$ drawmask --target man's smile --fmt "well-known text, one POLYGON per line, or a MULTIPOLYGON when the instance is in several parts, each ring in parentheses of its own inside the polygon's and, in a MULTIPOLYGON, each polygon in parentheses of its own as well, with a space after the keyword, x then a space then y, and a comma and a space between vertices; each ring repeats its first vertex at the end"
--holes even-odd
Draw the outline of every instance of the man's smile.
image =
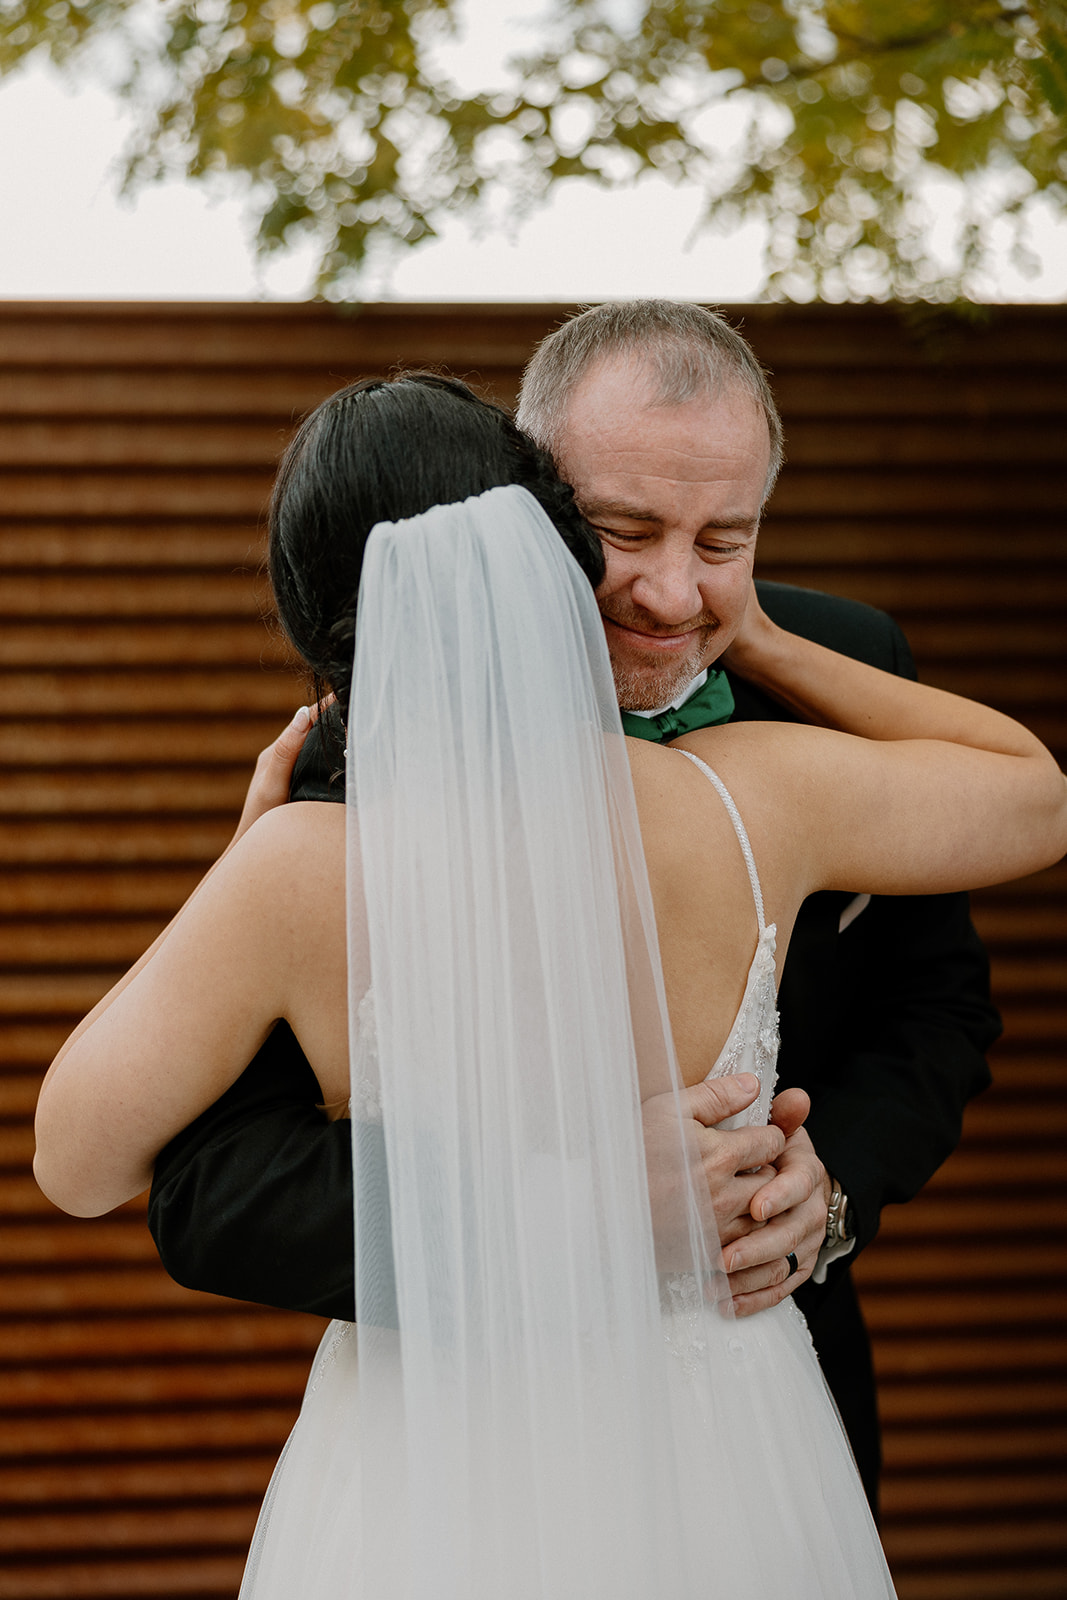
POLYGON ((701 615, 679 628, 673 630, 644 617, 629 607, 619 607, 619 614, 614 614, 605 607, 601 611, 610 650, 617 651, 624 657, 644 656, 646 660, 658 658, 666 662, 689 655, 703 655, 719 625, 717 619, 707 614, 701 615))
POLYGON ((707 630, 707 624, 699 624, 682 632, 670 634, 652 631, 619 621, 605 614, 603 618, 606 625, 614 629, 643 649, 669 655, 683 652, 707 630))

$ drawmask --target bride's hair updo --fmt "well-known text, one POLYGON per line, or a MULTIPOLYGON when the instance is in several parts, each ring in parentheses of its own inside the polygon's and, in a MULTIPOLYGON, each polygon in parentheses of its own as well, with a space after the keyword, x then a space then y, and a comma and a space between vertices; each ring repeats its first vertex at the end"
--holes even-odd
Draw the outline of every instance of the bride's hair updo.
POLYGON ((269 570, 280 620, 288 637, 312 671, 318 695, 332 689, 346 718, 351 680, 356 602, 366 541, 375 524, 414 516, 436 505, 456 502, 503 484, 521 484, 540 502, 593 586, 601 581, 605 567, 600 542, 575 507, 571 489, 561 481, 548 455, 523 434, 501 408, 480 399, 461 381, 431 373, 412 372, 390 379, 365 379, 351 384, 326 400, 304 421, 282 458, 269 509, 269 570))

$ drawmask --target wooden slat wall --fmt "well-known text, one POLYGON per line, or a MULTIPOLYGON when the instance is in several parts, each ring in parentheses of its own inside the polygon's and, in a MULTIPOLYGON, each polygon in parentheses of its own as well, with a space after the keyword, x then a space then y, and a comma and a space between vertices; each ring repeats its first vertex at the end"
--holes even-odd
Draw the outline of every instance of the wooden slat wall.
MULTIPOLYGON (((37 1193, 30 1175, 32 1105, 43 1067, 75 1020, 150 939, 229 835, 252 757, 290 711, 299 689, 278 642, 263 628, 259 522, 275 459, 296 415, 346 379, 401 363, 440 363, 511 401, 525 353, 562 312, 553 307, 372 307, 357 316, 318 306, 0 305, 0 1369, 0 1594, 11 1600, 234 1595, 259 1496, 296 1407, 319 1323, 181 1291, 157 1267, 139 1203, 94 1223, 63 1218, 37 1193)), ((1061 868, 977 899, 1006 1022, 993 1091, 969 1112, 966 1141, 919 1201, 892 1214, 858 1268, 876 1350, 886 1434, 885 1539, 903 1600, 1023 1600, 1067 1594, 1067 1404, 1063 1051, 1067 1020, 1067 874, 1061 868)), ((1067 311, 1010 307, 936 353, 914 341, 890 308, 746 308, 745 331, 775 373, 791 458, 763 534, 764 575, 852 595, 889 608, 907 628, 925 676, 1014 710, 1065 753, 1064 425, 1067 311)))

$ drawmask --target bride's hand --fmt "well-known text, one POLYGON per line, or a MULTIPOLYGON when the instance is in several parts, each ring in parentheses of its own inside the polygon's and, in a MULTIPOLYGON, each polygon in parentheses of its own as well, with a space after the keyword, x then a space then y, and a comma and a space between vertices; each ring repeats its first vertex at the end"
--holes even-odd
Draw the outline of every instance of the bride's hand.
POLYGON ((312 706, 301 706, 281 734, 259 754, 232 843, 236 842, 260 816, 288 801, 293 771, 309 730, 317 720, 320 708, 317 704, 312 706))

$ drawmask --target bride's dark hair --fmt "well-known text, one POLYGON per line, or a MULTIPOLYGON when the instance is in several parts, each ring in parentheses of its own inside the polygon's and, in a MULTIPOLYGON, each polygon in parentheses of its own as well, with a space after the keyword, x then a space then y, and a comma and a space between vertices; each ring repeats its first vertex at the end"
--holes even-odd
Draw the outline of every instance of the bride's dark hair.
POLYGON ((503 484, 521 484, 540 502, 593 586, 601 581, 605 568, 600 542, 576 509, 571 489, 560 480, 550 457, 521 432, 503 409, 481 399, 461 381, 433 373, 409 372, 390 379, 362 379, 333 394, 305 419, 282 458, 269 509, 269 570, 280 620, 290 640, 312 671, 318 696, 332 689, 346 718, 351 680, 357 595, 366 540, 376 523, 414 516, 438 504, 453 503, 503 484))

